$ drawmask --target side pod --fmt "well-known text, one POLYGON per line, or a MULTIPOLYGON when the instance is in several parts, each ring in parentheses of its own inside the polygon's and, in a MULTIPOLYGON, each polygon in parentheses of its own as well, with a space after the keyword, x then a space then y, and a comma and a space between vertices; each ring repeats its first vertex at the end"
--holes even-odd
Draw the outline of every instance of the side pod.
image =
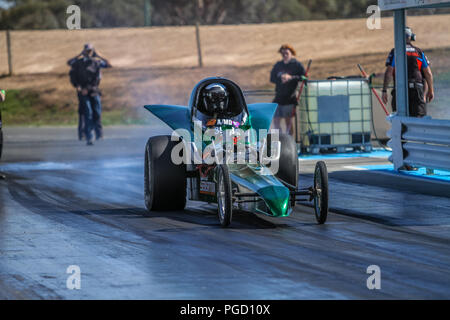
POLYGON ((191 132, 190 110, 187 106, 165 105, 147 105, 143 107, 160 119, 170 127, 174 130, 181 129, 185 129, 191 132))
POLYGON ((274 103, 257 103, 253 104, 246 105, 250 114, 251 123, 253 128, 257 131, 262 129, 269 130, 275 112, 278 105, 274 103))

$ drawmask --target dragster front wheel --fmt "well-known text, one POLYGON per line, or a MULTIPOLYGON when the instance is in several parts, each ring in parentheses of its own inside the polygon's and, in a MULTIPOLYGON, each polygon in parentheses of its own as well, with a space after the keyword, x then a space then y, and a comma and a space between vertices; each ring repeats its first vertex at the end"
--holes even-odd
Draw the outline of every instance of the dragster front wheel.
POLYGON ((218 215, 220 223, 222 227, 226 227, 230 225, 232 218, 232 193, 231 182, 227 165, 217 165, 217 175, 216 192, 218 208, 218 215))
POLYGON ((323 161, 320 161, 316 163, 314 174, 314 207, 316 219, 318 224, 322 224, 326 222, 328 211, 328 202, 329 196, 327 167, 323 161))

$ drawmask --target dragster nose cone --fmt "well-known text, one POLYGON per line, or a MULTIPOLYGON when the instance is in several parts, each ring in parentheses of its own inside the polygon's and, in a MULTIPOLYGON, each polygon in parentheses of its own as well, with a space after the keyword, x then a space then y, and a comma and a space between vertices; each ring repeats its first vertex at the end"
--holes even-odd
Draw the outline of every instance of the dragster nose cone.
POLYGON ((284 216, 289 216, 289 201, 290 193, 288 188, 283 186, 269 186, 258 190, 258 194, 262 197, 268 207, 271 211, 272 215, 277 217, 284 216))

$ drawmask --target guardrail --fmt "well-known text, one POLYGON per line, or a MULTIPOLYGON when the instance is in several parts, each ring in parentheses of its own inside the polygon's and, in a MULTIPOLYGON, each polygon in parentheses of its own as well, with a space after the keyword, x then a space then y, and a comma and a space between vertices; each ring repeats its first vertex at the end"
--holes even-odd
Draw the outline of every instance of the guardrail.
POLYGON ((387 118, 392 124, 391 130, 388 133, 389 140, 388 146, 392 148, 392 155, 389 159, 394 165, 395 170, 399 170, 402 166, 407 165, 418 167, 424 167, 428 169, 436 169, 450 171, 450 120, 440 120, 428 118, 415 118, 407 117, 393 116, 387 118))

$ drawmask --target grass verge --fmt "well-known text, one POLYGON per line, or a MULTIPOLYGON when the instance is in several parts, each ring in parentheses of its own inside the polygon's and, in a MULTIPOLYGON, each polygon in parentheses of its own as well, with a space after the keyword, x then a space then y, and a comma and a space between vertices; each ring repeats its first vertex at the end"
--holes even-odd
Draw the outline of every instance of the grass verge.
MULTIPOLYGON (((77 125, 78 121, 78 113, 76 109, 67 105, 59 106, 56 104, 49 104, 41 99, 39 92, 28 89, 17 90, 13 89, 7 91, 7 99, 0 106, 2 114, 3 122, 9 126, 68 126, 77 125)), ((104 110, 102 113, 102 121, 103 125, 134 125, 145 124, 147 120, 142 115, 142 111, 135 108, 121 108, 123 109, 104 110)))

